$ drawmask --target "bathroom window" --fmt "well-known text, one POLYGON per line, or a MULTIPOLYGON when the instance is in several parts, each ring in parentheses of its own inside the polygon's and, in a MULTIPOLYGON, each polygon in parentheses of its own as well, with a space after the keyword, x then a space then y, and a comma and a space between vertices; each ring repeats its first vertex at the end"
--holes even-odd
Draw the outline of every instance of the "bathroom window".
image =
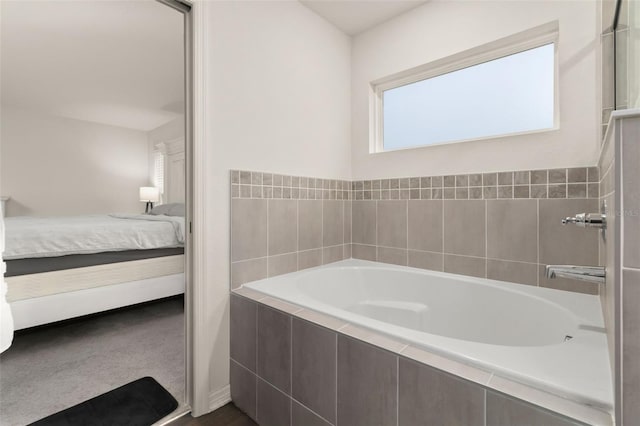
POLYGON ((508 136, 556 129, 558 122, 556 64, 557 28, 546 26, 536 38, 521 34, 516 36, 517 43, 505 38, 496 43, 498 47, 485 46, 372 83, 373 113, 372 152, 378 152, 508 136))

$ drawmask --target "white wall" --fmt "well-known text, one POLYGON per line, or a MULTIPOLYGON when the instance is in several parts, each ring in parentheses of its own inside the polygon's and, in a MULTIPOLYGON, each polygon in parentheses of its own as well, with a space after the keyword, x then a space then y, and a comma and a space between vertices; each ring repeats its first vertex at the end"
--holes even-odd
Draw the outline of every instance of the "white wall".
POLYGON ((144 206, 138 200, 138 187, 148 185, 148 145, 146 132, 120 128, 71 119, 38 114, 11 108, 2 108, 0 124, 0 195, 12 197, 7 204, 7 216, 34 215, 73 215, 118 212, 141 212, 144 206))
POLYGON ((349 178, 350 172, 350 39, 331 25, 297 2, 243 2, 219 1, 206 3, 209 34, 206 104, 208 165, 206 218, 210 218, 204 231, 209 236, 207 248, 208 306, 211 328, 211 369, 210 390, 215 391, 228 384, 229 327, 228 316, 229 269, 229 169, 244 169, 333 178, 349 178))
POLYGON ((182 114, 181 116, 167 123, 152 130, 147 133, 151 148, 156 143, 169 141, 185 136, 185 131, 184 123, 185 118, 182 114))
POLYGON ((434 175, 506 170, 533 169, 595 165, 600 144, 597 58, 599 46, 597 3, 593 1, 434 1, 426 4, 353 38, 352 53, 352 177, 362 179, 380 177, 434 175), (368 88, 371 81, 493 41, 554 20, 560 21, 559 50, 560 127, 558 131, 376 154, 369 154, 369 109, 368 88))

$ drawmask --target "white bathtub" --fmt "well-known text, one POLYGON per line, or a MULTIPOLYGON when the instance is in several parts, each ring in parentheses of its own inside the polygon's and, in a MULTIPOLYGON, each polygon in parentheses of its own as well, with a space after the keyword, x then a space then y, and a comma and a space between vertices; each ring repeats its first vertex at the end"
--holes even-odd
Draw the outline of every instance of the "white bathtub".
POLYGON ((418 269, 351 259, 319 267, 249 283, 245 287, 394 337, 425 349, 565 398, 610 411, 613 404, 613 396, 606 338, 599 298, 594 296, 418 269))

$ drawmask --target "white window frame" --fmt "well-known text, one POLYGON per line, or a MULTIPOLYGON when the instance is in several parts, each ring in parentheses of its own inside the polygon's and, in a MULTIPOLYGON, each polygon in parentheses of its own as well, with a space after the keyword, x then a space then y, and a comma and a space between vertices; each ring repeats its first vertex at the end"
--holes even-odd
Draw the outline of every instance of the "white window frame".
POLYGON ((370 153, 381 153, 401 150, 427 148, 433 146, 501 138, 519 135, 555 131, 559 129, 559 69, 558 52, 559 30, 558 20, 548 23, 484 45, 404 71, 370 82, 369 95, 370 102, 369 121, 369 137, 370 153), (473 66, 546 45, 554 43, 554 122, 551 128, 496 135, 467 139, 389 149, 384 149, 384 120, 383 95, 385 91, 473 66))

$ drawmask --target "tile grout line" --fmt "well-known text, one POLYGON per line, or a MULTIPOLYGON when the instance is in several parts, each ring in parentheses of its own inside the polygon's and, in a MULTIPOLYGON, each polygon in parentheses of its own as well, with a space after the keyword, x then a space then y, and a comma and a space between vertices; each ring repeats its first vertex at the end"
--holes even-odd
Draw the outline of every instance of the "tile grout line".
MULTIPOLYGON (((485 243, 485 251, 484 255, 485 261, 485 278, 488 278, 488 201, 484 200, 485 222, 485 231, 484 235, 485 243)), ((513 175, 512 177, 512 183, 513 181, 513 175)))
POLYGON ((487 388, 485 387, 483 387, 484 404, 483 409, 484 407, 484 426, 487 426, 487 388))
MULTIPOLYGON (((536 259, 539 266, 540 264, 540 200, 537 200, 536 205, 536 227, 537 231, 536 236, 536 242, 537 246, 536 249, 536 254, 537 258, 536 259)), ((540 271, 538 266, 538 270, 536 274, 536 284, 539 288, 540 284, 540 271)))
POLYGON ((271 200, 267 200, 266 226, 267 230, 266 234, 267 254, 267 278, 270 277, 269 264, 269 253, 270 255, 269 244, 270 235, 269 228, 270 228, 269 223, 269 212, 271 204, 271 200))
POLYGON ((300 262, 299 257, 300 249, 299 245, 300 227, 300 201, 302 200, 297 200, 296 203, 296 271, 300 271, 300 262))
POLYGON ((407 201, 406 206, 405 212, 406 224, 406 235, 405 233, 406 241, 406 245, 407 249, 406 254, 406 266, 409 266, 409 240, 408 242, 409 234, 409 204, 407 201))
POLYGON ((325 249, 324 244, 324 211, 325 199, 321 200, 321 209, 320 207, 321 213, 320 221, 321 227, 321 265, 325 265, 324 256, 325 249))
POLYGON ((441 202, 441 214, 442 218, 441 223, 442 232, 441 230, 442 246, 442 252, 443 252, 441 264, 441 269, 444 273, 445 267, 445 257, 444 253, 445 237, 445 212, 444 210, 445 202, 443 199, 441 202))

